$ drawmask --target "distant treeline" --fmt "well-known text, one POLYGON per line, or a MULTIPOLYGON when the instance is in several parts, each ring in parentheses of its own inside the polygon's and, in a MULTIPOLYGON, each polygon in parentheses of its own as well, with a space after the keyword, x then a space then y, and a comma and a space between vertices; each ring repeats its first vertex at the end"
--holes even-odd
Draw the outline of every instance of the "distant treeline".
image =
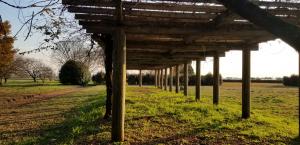
MULTIPOLYGON (((256 83, 281 83, 284 81, 280 80, 265 80, 255 79, 251 79, 251 82, 256 83)), ((222 81, 227 82, 242 82, 242 80, 235 80, 225 79, 222 81)))
MULTIPOLYGON (((282 80, 280 79, 273 80, 269 80, 253 78, 252 77, 251 82, 256 83, 282 83, 286 86, 298 86, 298 82, 299 78, 297 75, 292 75, 289 77, 285 76, 282 80)), ((205 86, 205 85, 210 86, 208 85, 213 85, 213 74, 209 73, 201 77, 201 84, 205 86)), ((137 74, 127 74, 127 83, 130 85, 138 85, 139 83, 139 75, 137 74)), ((155 76, 151 74, 144 74, 143 77, 143 85, 154 85, 155 81, 155 76)), ((101 72, 102 73, 98 73, 92 77, 93 82, 96 84, 104 84, 105 82, 105 73, 101 72)), ((189 85, 195 85, 196 83, 196 75, 193 75, 189 76, 189 85)), ((223 80, 221 74, 220 76, 220 84, 222 84, 222 82, 242 82, 242 80, 237 80, 225 79, 223 80)), ((183 84, 184 82, 184 77, 182 76, 180 76, 180 84, 183 84)), ((175 84, 175 75, 173 78, 173 84, 175 84)), ((168 80, 168 84, 169 82, 171 80, 168 80)))

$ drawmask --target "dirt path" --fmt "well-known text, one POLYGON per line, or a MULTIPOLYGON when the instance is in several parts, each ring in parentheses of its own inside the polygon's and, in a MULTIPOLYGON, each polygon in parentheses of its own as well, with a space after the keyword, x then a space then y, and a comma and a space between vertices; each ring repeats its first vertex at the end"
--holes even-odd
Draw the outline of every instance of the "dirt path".
MULTIPOLYGON (((3 107, 7 109, 15 108, 18 107, 34 103, 45 100, 69 94, 77 92, 85 88, 81 87, 74 87, 76 88, 71 88, 60 90, 50 92, 42 94, 30 94, 22 95, 22 97, 13 97, 5 102, 3 103, 3 107)), ((0 108, 2 108, 1 106, 0 108)))

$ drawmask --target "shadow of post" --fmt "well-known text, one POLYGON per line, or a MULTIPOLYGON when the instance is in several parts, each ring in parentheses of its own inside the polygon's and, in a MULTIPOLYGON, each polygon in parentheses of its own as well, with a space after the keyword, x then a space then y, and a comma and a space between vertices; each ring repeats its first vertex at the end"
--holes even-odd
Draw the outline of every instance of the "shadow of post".
POLYGON ((300 136, 297 137, 291 140, 292 141, 288 144, 293 145, 300 145, 300 136))

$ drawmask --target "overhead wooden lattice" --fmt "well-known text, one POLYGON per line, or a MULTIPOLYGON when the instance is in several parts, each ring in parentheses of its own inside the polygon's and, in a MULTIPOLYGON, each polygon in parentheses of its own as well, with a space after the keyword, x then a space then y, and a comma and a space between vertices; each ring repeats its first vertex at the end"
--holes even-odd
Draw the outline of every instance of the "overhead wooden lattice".
MULTIPOLYGON (((63 0, 63 4, 68 6, 68 11, 74 13, 76 18, 81 26, 89 33, 110 34, 114 32, 115 28, 123 27, 126 33, 127 49, 127 69, 157 69, 184 63, 185 62, 197 59, 203 59, 206 57, 212 56, 216 53, 223 55, 225 51, 234 50, 251 49, 256 50, 259 42, 270 40, 275 38, 273 35, 256 26, 228 10, 215 0, 122 0, 122 19, 121 24, 118 20, 116 12, 116 1, 108 0, 63 0)), ((292 0, 263 0, 265 1, 252 0, 252 2, 258 5, 263 9, 281 18, 286 21, 300 26, 300 3, 292 0)))

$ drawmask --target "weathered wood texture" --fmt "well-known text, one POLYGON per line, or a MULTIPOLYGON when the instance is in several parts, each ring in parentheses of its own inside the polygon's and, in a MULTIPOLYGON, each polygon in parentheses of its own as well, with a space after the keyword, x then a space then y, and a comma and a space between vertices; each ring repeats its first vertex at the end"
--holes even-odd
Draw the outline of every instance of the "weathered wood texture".
POLYGON ((155 87, 159 86, 157 84, 158 77, 157 70, 155 70, 155 87))
POLYGON ((163 83, 164 85, 163 80, 164 76, 163 71, 163 69, 161 69, 161 73, 160 77, 161 75, 160 82, 160 88, 163 89, 163 83))
POLYGON ((170 72, 169 81, 169 91, 172 92, 173 90, 173 67, 170 67, 169 72, 170 72))
MULTIPOLYGON (((232 0, 217 0, 222 3, 231 10, 232 10, 241 16, 253 23, 263 28, 286 42, 299 51, 300 45, 300 28, 281 19, 263 10, 256 5, 252 3, 247 0, 238 0, 240 1, 232 0)), ((288 7, 296 7, 292 5, 291 5, 288 7)), ((294 5, 300 5, 298 4, 300 3, 296 4, 294 5)))
POLYGON ((175 92, 178 93, 179 93, 179 82, 180 84, 179 77, 179 65, 177 64, 175 68, 176 70, 176 77, 175 84, 176 82, 175 87, 175 92))
POLYGON ((124 30, 120 28, 116 32, 114 36, 114 40, 113 61, 113 89, 112 110, 112 131, 111 138, 112 136, 112 141, 124 141, 124 132, 125 110, 125 98, 126 71, 126 38, 124 30))
MULTIPOLYGON (((299 125, 298 123, 299 127, 298 129, 299 133, 299 138, 300 136, 300 77, 299 78, 298 82, 299 80, 298 85, 298 111, 299 109, 298 114, 298 121, 299 125)), ((298 75, 300 76, 300 56, 300 52, 298 52, 298 75)))
POLYGON ((214 77, 213 86, 213 104, 218 105, 219 103, 219 92, 220 88, 219 90, 220 81, 219 66, 219 55, 216 53, 214 57, 213 68, 213 79, 214 77))
POLYGON ((165 68, 165 69, 164 73, 165 71, 164 82, 164 90, 167 90, 168 82, 168 68, 165 68))
POLYGON ((250 117, 250 93, 251 75, 251 59, 250 61, 251 51, 248 49, 244 49, 242 53, 243 55, 242 60, 243 58, 242 67, 242 118, 246 119, 250 117))
POLYGON ((142 86, 143 79, 142 70, 139 70, 139 87, 143 87, 142 86))
POLYGON ((188 96, 188 63, 184 63, 184 95, 187 96, 188 96))
POLYGON ((161 71, 159 68, 157 71, 158 74, 156 75, 158 75, 157 80, 157 84, 158 84, 157 88, 160 88, 161 84, 160 80, 161 76, 160 70, 161 71))
MULTIPOLYGON (((112 33, 121 26, 125 31, 128 36, 128 56, 135 57, 135 53, 131 54, 133 52, 146 54, 153 52, 159 53, 163 56, 172 56, 172 53, 199 52, 239 50, 245 49, 248 46, 253 47, 257 43, 273 39, 280 37, 291 45, 299 48, 299 42, 300 8, 300 3, 291 2, 253 1, 254 5, 246 0, 237 1, 233 0, 174 0, 146 1, 123 1, 120 4, 115 1, 97 0, 63 0, 63 4, 68 5, 68 11, 75 13, 75 17, 88 33, 112 33), (224 3, 225 7, 220 5, 224 3), (150 40, 153 42, 146 43, 150 40)), ((176 65, 171 61, 166 61, 164 65, 156 64, 156 66, 151 66, 147 67, 148 64, 143 62, 146 58, 142 56, 136 58, 141 61, 128 61, 128 69, 159 69, 176 65), (137 65, 141 63, 141 68, 137 65)), ((188 61, 198 59, 189 57, 183 59, 188 61)), ((205 54, 204 57, 210 57, 205 54)), ((158 58, 152 58, 153 61, 158 58)), ((175 62, 181 64, 184 62, 175 62)), ((154 56, 155 54, 147 55, 154 56)))

